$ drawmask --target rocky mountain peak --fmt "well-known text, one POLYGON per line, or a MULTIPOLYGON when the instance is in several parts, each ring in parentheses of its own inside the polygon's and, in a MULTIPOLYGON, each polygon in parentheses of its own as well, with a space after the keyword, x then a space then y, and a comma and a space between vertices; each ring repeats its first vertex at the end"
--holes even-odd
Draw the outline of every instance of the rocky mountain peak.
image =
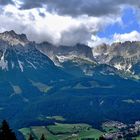
POLYGON ((6 31, 2 33, 0 33, 0 40, 8 43, 8 44, 13 46, 14 45, 20 45, 24 46, 29 43, 29 42, 25 34, 20 34, 14 33, 16 32, 12 30, 10 31, 6 31))
POLYGON ((128 41, 124 42, 117 42, 110 45, 106 45, 106 44, 98 46, 94 48, 93 49, 93 55, 98 63, 103 64, 107 64, 116 68, 119 70, 123 70, 128 72, 133 71, 132 68, 134 65, 140 62, 140 42, 138 41, 128 41))

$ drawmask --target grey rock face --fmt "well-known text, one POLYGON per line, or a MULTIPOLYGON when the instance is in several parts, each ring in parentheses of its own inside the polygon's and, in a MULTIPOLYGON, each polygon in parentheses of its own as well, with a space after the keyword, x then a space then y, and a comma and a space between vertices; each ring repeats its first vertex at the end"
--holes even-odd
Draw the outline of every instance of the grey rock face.
POLYGON ((132 71, 132 67, 140 61, 140 42, 132 42, 126 41, 128 42, 120 43, 115 43, 110 46, 105 44, 104 44, 93 49, 93 55, 98 63, 105 64, 107 64, 113 66, 119 70, 130 71, 132 71))

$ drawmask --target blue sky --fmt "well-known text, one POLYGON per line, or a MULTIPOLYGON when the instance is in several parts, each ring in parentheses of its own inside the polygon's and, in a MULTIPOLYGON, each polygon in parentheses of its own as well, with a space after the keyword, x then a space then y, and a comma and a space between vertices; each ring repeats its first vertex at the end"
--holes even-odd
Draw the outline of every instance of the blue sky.
POLYGON ((140 21, 138 21, 138 17, 136 11, 135 13, 134 9, 131 8, 127 8, 123 10, 121 20, 122 18, 122 25, 118 23, 112 24, 114 25, 109 25, 102 31, 98 33, 98 36, 102 38, 104 37, 107 38, 112 38, 112 37, 116 32, 116 34, 120 34, 129 33, 133 31, 136 31, 140 32, 140 21))

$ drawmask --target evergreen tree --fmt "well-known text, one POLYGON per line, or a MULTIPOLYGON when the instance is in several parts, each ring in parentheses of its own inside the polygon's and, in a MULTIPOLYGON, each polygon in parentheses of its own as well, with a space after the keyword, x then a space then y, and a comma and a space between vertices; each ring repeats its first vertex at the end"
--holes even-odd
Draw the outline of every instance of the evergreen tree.
POLYGON ((10 129, 9 125, 5 119, 2 123, 2 125, 0 129, 0 140, 17 140, 14 132, 12 132, 12 129, 10 129))
POLYGON ((98 139, 101 140, 107 140, 102 136, 98 139))
POLYGON ((46 140, 44 135, 43 133, 40 139, 41 140, 46 140))
POLYGON ((31 133, 29 136, 29 139, 27 140, 34 140, 33 136, 32 135, 31 133))

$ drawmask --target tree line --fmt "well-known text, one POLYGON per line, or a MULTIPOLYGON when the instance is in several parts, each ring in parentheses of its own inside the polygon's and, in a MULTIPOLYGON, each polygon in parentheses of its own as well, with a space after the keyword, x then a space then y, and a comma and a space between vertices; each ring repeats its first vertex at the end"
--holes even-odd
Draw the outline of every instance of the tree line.
MULTIPOLYGON (((47 140, 44 135, 43 133, 40 139, 41 140, 47 140)), ((34 138, 33 137, 30 133, 29 138, 28 140, 34 140, 34 138)))

